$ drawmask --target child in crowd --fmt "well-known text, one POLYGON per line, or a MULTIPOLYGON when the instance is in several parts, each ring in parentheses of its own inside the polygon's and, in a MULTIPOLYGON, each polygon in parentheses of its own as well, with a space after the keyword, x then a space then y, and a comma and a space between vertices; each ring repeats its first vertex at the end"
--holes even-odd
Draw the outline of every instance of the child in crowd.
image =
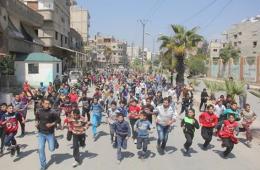
POLYGON ((123 147, 123 149, 127 149, 127 141, 128 139, 131 135, 131 130, 128 122, 124 120, 124 115, 122 113, 118 113, 117 116, 117 120, 113 125, 113 131, 115 132, 116 136, 117 154, 117 159, 119 164, 123 158, 121 150, 123 147))
POLYGON ((199 121, 202 127, 201 129, 201 133, 202 137, 205 141, 203 145, 203 149, 207 149, 207 148, 210 143, 212 139, 213 133, 213 131, 218 122, 218 118, 217 115, 215 115, 213 111, 214 111, 214 106, 212 105, 208 105, 207 108, 207 112, 203 112, 199 117, 199 121))
POLYGON ((146 153, 147 151, 147 147, 149 143, 149 130, 153 129, 152 128, 152 125, 150 121, 147 120, 147 114, 145 112, 141 112, 140 114, 140 118, 135 124, 134 128, 137 133, 137 148, 138 150, 142 149, 141 154, 140 152, 139 158, 145 158, 146 153))
POLYGON ((223 153, 223 156, 226 158, 233 149, 235 143, 236 145, 238 142, 238 138, 237 140, 236 135, 239 129, 238 127, 238 123, 235 120, 235 115, 232 113, 230 113, 228 119, 229 120, 224 120, 222 128, 219 132, 218 134, 221 139, 222 139, 223 143, 222 142, 222 147, 226 147, 226 149, 223 153))
POLYGON ((90 108, 91 116, 91 118, 92 130, 94 142, 96 140, 97 136, 97 127, 101 124, 102 114, 102 113, 104 110, 101 104, 99 103, 98 102, 98 97, 95 97, 92 104, 90 108))
POLYGON ((188 153, 191 145, 192 145, 192 141, 194 137, 195 130, 196 129, 194 128, 199 129, 199 124, 197 120, 195 118, 195 110, 193 109, 189 109, 188 112, 187 116, 184 117, 184 119, 182 119, 181 126, 183 129, 184 134, 186 139, 186 141, 184 145, 184 147, 186 151, 186 153, 188 153))

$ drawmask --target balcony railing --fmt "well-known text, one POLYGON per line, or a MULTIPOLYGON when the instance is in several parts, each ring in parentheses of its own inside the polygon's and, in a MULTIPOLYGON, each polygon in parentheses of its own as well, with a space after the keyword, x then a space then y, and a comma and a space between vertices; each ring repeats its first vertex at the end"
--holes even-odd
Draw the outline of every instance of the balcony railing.
POLYGON ((18 18, 22 21, 30 25, 32 25, 36 27, 39 27, 43 25, 43 16, 41 15, 37 12, 27 6, 18 0, 7 0, 5 1, 0 1, 0 2, 7 10, 9 14, 9 15, 13 15, 18 18))

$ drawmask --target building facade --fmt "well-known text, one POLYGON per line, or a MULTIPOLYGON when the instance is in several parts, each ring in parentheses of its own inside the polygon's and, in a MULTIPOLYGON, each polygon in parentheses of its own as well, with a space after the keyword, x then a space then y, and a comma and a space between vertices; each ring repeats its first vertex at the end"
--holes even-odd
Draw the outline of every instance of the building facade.
POLYGON ((90 20, 90 16, 88 10, 86 10, 82 8, 75 5, 74 5, 70 7, 70 27, 77 31, 82 37, 83 38, 83 42, 87 45, 87 44, 89 37, 90 20))
POLYGON ((6 1, 0 1, 0 49, 0 53, 5 54, 9 54, 17 57, 21 54, 28 54, 32 52, 41 52, 43 49, 43 43, 38 37, 37 33, 43 24, 43 16, 38 13, 27 6, 18 0, 10 0, 6 1))
MULTIPOLYGON (((112 53, 108 62, 112 65, 116 66, 117 65, 126 65, 128 64, 127 51, 127 44, 126 42, 115 39, 113 36, 102 36, 101 34, 97 34, 95 37, 95 38, 92 42, 91 40, 90 46, 95 47, 95 51, 99 54, 104 54, 106 48, 107 48, 111 49, 111 53, 112 53)), ((98 59, 98 62, 103 62, 102 57, 100 57, 101 60, 99 61, 98 59)))
POLYGON ((219 40, 213 40, 209 43, 209 47, 208 47, 210 58, 219 58, 219 53, 222 48, 223 48, 225 43, 223 41, 219 40))
POLYGON ((224 33, 224 37, 227 42, 231 42, 234 47, 240 50, 240 52, 241 56, 246 57, 255 57, 259 55, 260 53, 260 15, 257 15, 257 16, 247 19, 244 20, 240 23, 234 25, 224 33))

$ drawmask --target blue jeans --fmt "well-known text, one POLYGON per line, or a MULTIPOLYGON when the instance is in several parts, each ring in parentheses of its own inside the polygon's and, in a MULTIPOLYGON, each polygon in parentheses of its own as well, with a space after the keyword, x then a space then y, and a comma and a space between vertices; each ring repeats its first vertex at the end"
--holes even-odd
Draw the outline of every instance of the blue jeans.
POLYGON ((97 133, 97 127, 100 125, 102 116, 103 115, 93 114, 91 118, 92 130, 93 135, 96 135, 97 133))
POLYGON ((39 155, 40 163, 42 168, 46 168, 46 160, 45 149, 45 145, 46 141, 48 142, 48 146, 50 151, 53 152, 55 149, 55 139, 54 134, 44 134, 39 132, 38 135, 38 139, 39 155))
POLYGON ((157 145, 161 147, 161 149, 165 149, 166 144, 168 139, 168 137, 170 126, 163 126, 159 124, 156 125, 158 136, 157 145))
POLYGON ((117 158, 118 160, 122 160, 123 156, 121 150, 122 148, 125 149, 127 148, 127 143, 126 136, 121 136, 117 135, 116 139, 117 147, 117 158))
POLYGON ((9 133, 11 134, 6 134, 4 140, 5 147, 6 146, 16 145, 16 141, 15 137, 16 133, 9 133))

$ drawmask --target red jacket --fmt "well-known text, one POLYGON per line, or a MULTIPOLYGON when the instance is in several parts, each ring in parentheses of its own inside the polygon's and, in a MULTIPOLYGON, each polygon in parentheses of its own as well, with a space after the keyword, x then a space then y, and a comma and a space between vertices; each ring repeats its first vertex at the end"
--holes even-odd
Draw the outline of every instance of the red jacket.
POLYGON ((219 131, 218 136, 221 138, 230 138, 232 142, 236 144, 238 143, 238 139, 236 137, 234 133, 236 128, 238 127, 238 123, 236 121, 232 122, 228 121, 230 120, 225 120, 223 124, 225 125, 223 126, 222 130, 219 131))
POLYGON ((76 103, 78 99, 78 95, 75 93, 71 93, 67 96, 70 98, 70 102, 72 103, 76 103))
POLYGON ((202 127, 214 127, 216 126, 218 122, 218 118, 216 114, 215 116, 214 112, 213 114, 209 114, 208 112, 203 112, 199 117, 199 121, 202 127))
POLYGON ((129 119, 139 119, 139 113, 141 109, 139 106, 129 106, 129 119))

